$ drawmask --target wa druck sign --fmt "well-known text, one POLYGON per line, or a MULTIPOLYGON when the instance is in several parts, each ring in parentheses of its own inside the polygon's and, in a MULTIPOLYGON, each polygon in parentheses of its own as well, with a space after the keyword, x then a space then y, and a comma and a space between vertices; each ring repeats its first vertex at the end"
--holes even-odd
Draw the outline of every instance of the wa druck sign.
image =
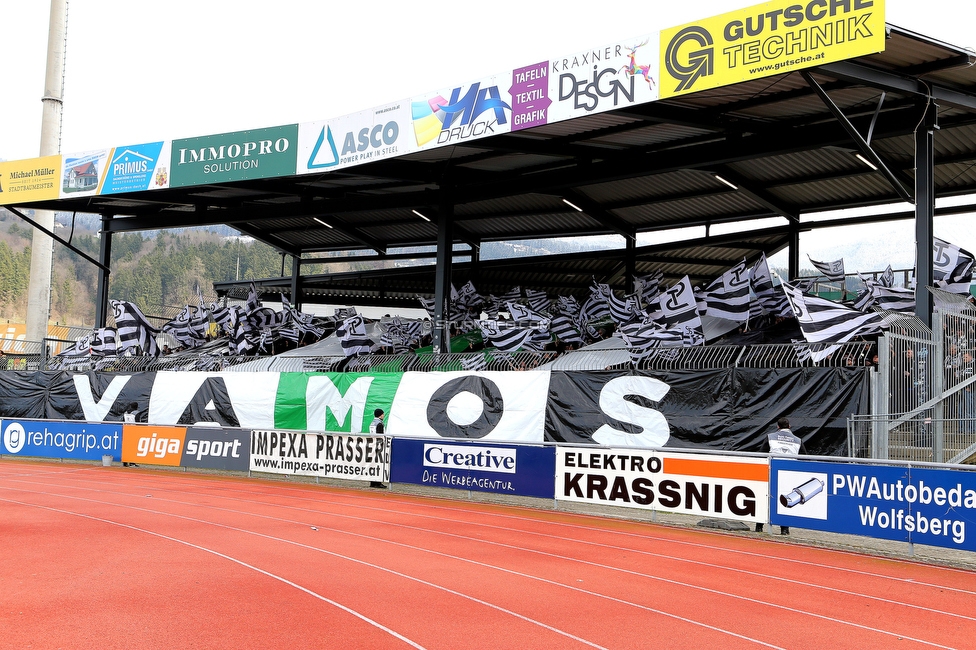
POLYGON ((963 470, 927 469, 896 466, 880 466, 774 459, 771 463, 771 522, 776 524, 973 551, 976 545, 976 472, 963 470))

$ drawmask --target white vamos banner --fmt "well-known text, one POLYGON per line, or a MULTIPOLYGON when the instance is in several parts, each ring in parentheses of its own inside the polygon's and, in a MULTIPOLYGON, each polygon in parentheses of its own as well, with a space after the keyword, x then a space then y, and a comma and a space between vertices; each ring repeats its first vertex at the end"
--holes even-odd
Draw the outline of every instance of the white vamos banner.
POLYGON ((548 371, 534 372, 491 372, 475 373, 461 372, 433 373, 407 372, 400 383, 390 413, 386 433, 397 436, 438 437, 535 442, 542 442, 544 438, 545 412, 550 376, 548 371))
POLYGON ((615 448, 592 451, 580 448, 558 447, 556 457, 556 498, 562 500, 656 510, 684 514, 702 515, 753 522, 768 521, 768 460, 735 458, 702 454, 677 454, 637 449, 615 448))

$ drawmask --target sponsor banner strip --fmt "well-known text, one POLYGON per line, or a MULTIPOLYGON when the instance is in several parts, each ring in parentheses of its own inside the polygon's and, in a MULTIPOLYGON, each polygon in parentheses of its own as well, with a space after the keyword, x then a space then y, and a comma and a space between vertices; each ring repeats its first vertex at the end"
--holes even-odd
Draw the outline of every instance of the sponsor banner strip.
POLYGON ((313 476, 351 480, 384 481, 389 479, 389 440, 383 435, 332 434, 271 430, 253 430, 251 434, 250 457, 250 470, 276 474, 313 476))
POLYGON ((525 445, 488 445, 470 442, 397 438, 394 441, 390 474, 392 482, 449 488, 553 499, 553 477, 555 473, 555 448, 525 445))
POLYGON ((560 500, 665 511, 681 514, 702 515, 752 522, 766 521, 768 514, 768 458, 734 459, 725 456, 680 454, 633 448, 612 448, 592 451, 577 447, 557 447, 555 497, 560 500), (667 470, 675 467, 684 473, 672 473, 667 470), (697 466, 703 473, 691 472, 697 466), (747 472, 742 466, 754 467, 747 472))
POLYGON ((664 472, 668 474, 745 480, 754 481, 768 481, 768 468, 765 464, 747 463, 740 463, 729 461, 720 462, 677 457, 666 457, 663 462, 664 472))
POLYGON ((976 552, 976 538, 971 527, 976 521, 976 472, 959 469, 936 469, 851 463, 838 463, 774 458, 771 463, 771 522, 780 525, 966 550, 976 552))
POLYGON ((79 460, 98 460, 107 455, 116 460, 120 460, 122 437, 122 423, 111 423, 101 424, 86 422, 49 421, 0 419, 0 430, 2 434, 0 445, 0 453, 19 456, 79 460))

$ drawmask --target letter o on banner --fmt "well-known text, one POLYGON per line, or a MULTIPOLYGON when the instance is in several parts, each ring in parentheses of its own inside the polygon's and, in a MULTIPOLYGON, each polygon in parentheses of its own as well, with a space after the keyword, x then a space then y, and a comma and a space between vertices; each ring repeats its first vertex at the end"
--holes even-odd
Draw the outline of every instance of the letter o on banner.
POLYGON ((442 437, 459 438, 482 438, 487 435, 497 426, 504 412, 504 402, 497 384, 484 377, 472 375, 450 380, 435 391, 427 405, 427 420, 430 427, 442 437), (461 425, 452 421, 448 414, 448 405, 455 396, 465 392, 473 395, 483 402, 482 415, 469 424, 461 425))

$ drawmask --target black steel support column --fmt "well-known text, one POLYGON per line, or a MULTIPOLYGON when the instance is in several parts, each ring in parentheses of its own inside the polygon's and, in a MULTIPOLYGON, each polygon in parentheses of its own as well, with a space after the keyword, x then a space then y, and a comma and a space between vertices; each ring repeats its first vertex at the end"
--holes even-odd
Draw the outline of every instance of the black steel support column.
POLYGON ((301 261, 299 256, 293 256, 292 269, 291 285, 290 289, 291 295, 290 299, 292 304, 295 309, 300 311, 302 307, 300 288, 301 270, 301 261))
POLYGON ((112 242, 112 233, 108 227, 113 215, 103 215, 101 220, 102 226, 100 234, 99 251, 99 261, 102 266, 98 271, 96 293, 96 301, 95 328, 102 328, 106 326, 108 310, 108 294, 110 274, 109 273, 112 242))
POLYGON ((916 317, 931 328, 932 321, 933 299, 928 289, 933 283, 933 225, 935 206, 934 167, 934 133, 938 128, 937 122, 938 106, 930 102, 926 107, 926 113, 922 124, 915 132, 915 184, 916 282, 916 317))
POLYGON ((449 352, 449 335, 448 310, 447 305, 450 298, 450 291, 452 276, 453 238, 452 232, 453 218, 453 203, 449 192, 442 188, 438 222, 435 290, 435 321, 433 325, 433 347, 435 351, 444 352, 449 352))
POLYGON ((480 245, 476 246, 472 246, 471 255, 471 275, 470 279, 477 289, 480 281, 480 271, 481 267, 480 252, 480 245))
POLYGON ((799 275, 799 267, 800 263, 799 252, 799 227, 798 223, 790 222, 789 227, 788 265, 788 272, 789 276, 786 280, 791 281, 795 280, 799 275))
POLYGON ((626 267, 625 276, 625 294, 633 293, 635 289, 636 269, 636 238, 625 237, 625 263, 626 267))

